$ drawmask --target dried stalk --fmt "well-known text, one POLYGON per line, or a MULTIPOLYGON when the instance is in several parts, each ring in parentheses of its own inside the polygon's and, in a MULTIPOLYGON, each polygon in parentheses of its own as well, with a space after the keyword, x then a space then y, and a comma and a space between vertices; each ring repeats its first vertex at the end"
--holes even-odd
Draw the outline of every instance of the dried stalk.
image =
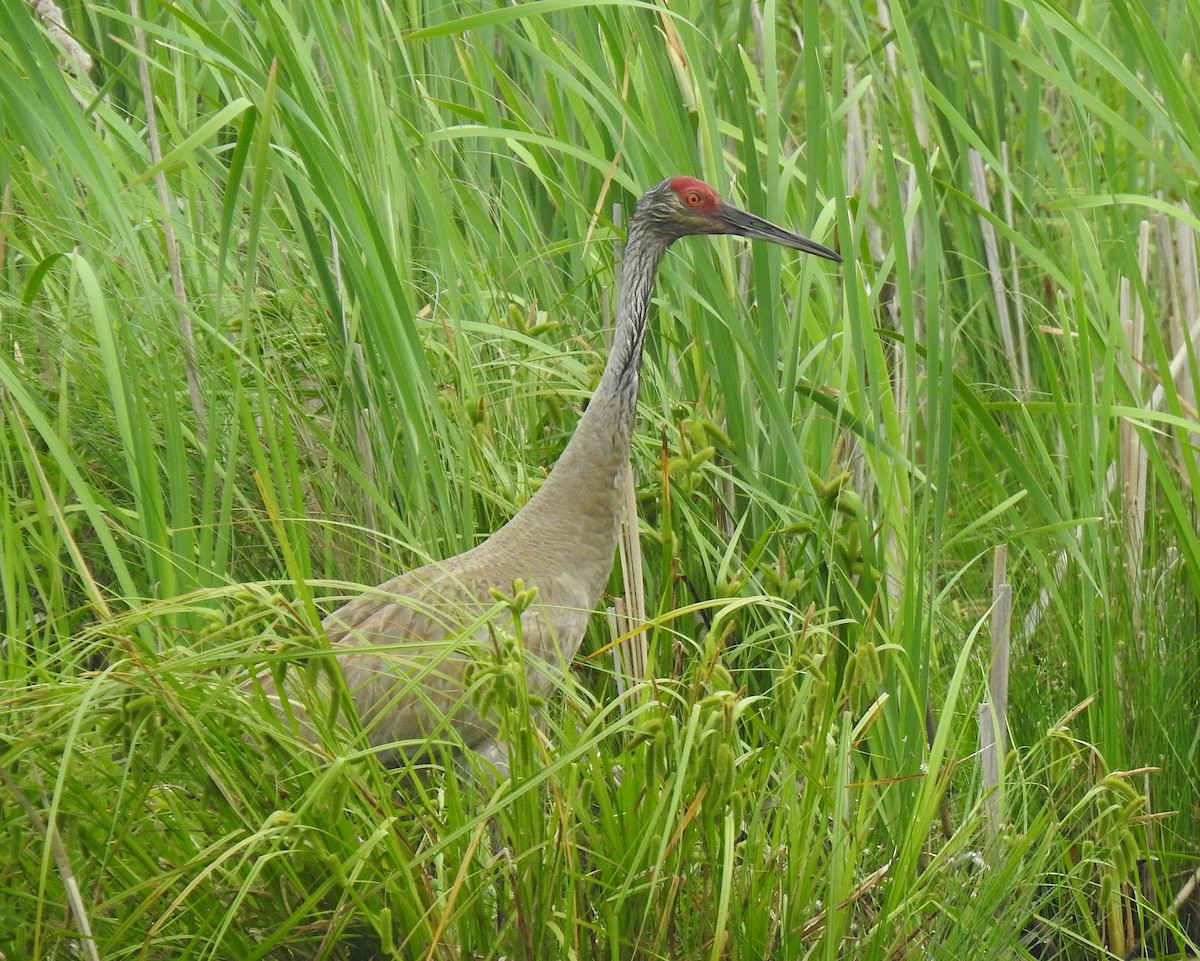
POLYGON ((983 813, 984 828, 990 842, 995 842, 1006 815, 1003 799, 1003 763, 1006 751, 1006 736, 1010 653, 1011 589, 1006 576, 1006 545, 1000 545, 994 550, 993 597, 991 624, 991 666, 989 674, 989 699, 978 705, 978 720, 983 787, 985 794, 983 813))
MULTIPOLYGON (((183 345, 184 362, 192 409, 197 421, 198 436, 201 444, 206 444, 207 420, 201 387, 192 324, 187 308, 188 299, 183 277, 180 253, 171 215, 174 205, 163 170, 159 167, 154 178, 159 204, 162 211, 161 223, 176 307, 177 320, 183 345)), ((152 165, 157 167, 161 163, 162 156, 152 89, 150 83, 146 37, 141 25, 140 0, 130 0, 130 13, 134 23, 134 39, 138 55, 138 77, 142 89, 146 116, 147 136, 152 165)))

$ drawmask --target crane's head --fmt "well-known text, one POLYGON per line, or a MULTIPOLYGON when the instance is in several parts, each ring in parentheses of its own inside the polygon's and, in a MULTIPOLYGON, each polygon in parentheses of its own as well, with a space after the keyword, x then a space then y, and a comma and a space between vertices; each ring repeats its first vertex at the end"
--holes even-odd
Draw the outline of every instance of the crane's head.
POLYGON ((693 177, 677 176, 665 180, 644 194, 639 202, 636 216, 644 219, 669 244, 680 237, 695 234, 728 234, 769 241, 838 262, 843 259, 837 252, 821 244, 725 203, 711 186, 693 177))

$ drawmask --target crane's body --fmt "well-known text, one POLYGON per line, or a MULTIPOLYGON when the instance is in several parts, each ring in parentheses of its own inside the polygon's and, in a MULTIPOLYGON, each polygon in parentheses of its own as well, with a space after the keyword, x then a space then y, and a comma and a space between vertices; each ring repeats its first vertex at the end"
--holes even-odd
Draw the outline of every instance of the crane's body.
MULTIPOLYGON (((673 241, 691 233, 728 233, 768 240, 837 261, 841 258, 830 249, 723 203, 710 186, 692 178, 675 176, 644 194, 630 223, 623 264, 614 341, 601 381, 565 450, 535 495, 502 527, 477 546, 457 556, 406 572, 342 606, 323 622, 369 741, 411 753, 450 722, 469 748, 494 747, 495 727, 477 711, 480 700, 466 695, 468 668, 499 633, 520 637, 527 655, 526 684, 531 693, 547 693, 555 673, 570 664, 608 579, 614 559, 635 414, 641 356, 654 279, 662 256, 673 241), (509 596, 518 582, 537 595, 521 615, 520 631, 515 631, 511 611, 498 604, 494 592, 509 596)), ((268 672, 255 679, 272 699, 281 699, 268 672)))

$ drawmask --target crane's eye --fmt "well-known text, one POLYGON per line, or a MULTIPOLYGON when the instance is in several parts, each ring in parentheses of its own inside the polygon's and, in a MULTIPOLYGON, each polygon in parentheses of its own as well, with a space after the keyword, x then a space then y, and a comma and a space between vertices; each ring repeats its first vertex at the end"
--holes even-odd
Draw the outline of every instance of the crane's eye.
POLYGON ((693 207, 697 207, 701 205, 702 199, 699 192, 694 190, 688 192, 685 197, 686 203, 693 207))

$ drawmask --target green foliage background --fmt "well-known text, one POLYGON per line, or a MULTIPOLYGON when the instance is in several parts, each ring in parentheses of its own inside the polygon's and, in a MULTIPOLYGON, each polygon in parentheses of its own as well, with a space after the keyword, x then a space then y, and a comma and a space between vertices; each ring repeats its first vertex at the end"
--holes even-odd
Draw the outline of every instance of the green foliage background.
MULTIPOLYGON (((0 21, 0 956, 515 958, 1092 957, 1145 943, 1167 953, 1188 944, 1170 901, 1197 860, 1200 775, 1195 329, 1200 318, 1196 214, 1200 16, 1190 3, 1051 3, 607 2, 331 4, 254 0, 63 4, 64 23, 92 64, 86 70, 29 4, 7 0, 0 21), (514 758, 510 781, 389 771, 345 734, 312 745, 289 735, 236 685, 263 658, 321 669, 319 614, 391 572, 474 545, 526 500, 564 445, 602 366, 623 220, 641 190, 683 171, 704 177, 736 203, 840 248, 843 268, 725 240, 680 242, 662 268, 634 447, 653 682, 619 687, 607 653, 583 661, 536 730, 522 691, 499 693, 514 758), (1011 593, 1011 700, 999 790, 981 781, 976 703, 988 699, 994 551, 1004 545, 1011 593)), ((584 653, 614 639, 598 616, 584 653)))

